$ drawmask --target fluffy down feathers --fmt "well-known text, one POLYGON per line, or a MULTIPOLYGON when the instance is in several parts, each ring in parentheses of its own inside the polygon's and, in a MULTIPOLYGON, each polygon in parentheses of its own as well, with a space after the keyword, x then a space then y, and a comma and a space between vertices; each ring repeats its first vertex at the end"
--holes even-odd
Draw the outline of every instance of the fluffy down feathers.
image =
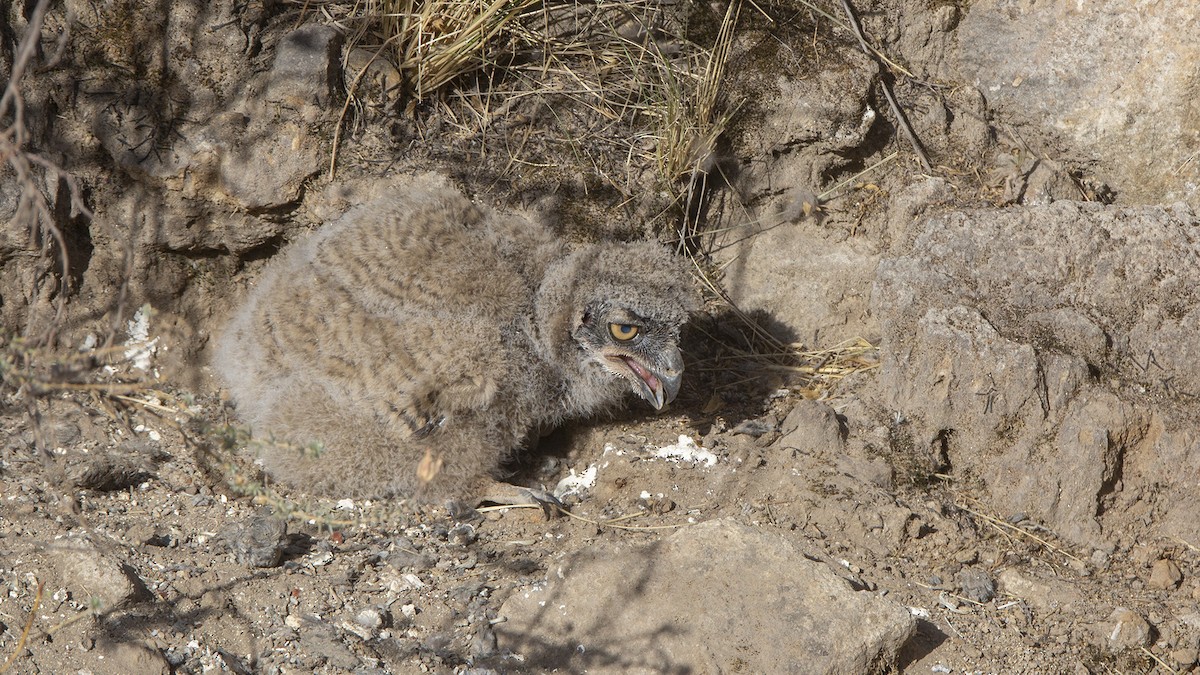
POLYGON ((303 445, 318 441, 325 449, 319 457, 307 457, 294 448, 272 447, 263 452, 264 465, 275 478, 310 492, 369 497, 399 496, 425 500, 474 496, 506 457, 539 430, 619 404, 632 391, 658 408, 675 395, 682 369, 677 343, 680 328, 698 302, 684 265, 662 247, 651 243, 591 245, 571 251, 546 228, 522 216, 481 209, 437 179, 423 178, 389 198, 354 209, 272 261, 216 345, 213 364, 232 394, 239 414, 260 435, 303 445))

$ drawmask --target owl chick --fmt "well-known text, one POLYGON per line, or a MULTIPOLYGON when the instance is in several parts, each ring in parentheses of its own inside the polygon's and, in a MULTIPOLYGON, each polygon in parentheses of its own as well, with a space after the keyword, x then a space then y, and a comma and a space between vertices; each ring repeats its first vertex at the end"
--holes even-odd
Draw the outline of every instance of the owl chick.
POLYGON ((274 478, 309 492, 364 497, 408 497, 420 501, 476 498, 494 482, 494 473, 508 456, 550 427, 618 405, 631 391, 659 410, 678 393, 684 366, 678 344, 680 329, 699 302, 684 264, 659 244, 589 244, 572 250, 548 229, 524 216, 481 208, 439 180, 426 177, 384 199, 355 208, 272 261, 216 345, 213 365, 228 387, 239 414, 257 434, 303 446, 316 442, 324 449, 314 457, 282 444, 268 444, 261 459, 274 478))

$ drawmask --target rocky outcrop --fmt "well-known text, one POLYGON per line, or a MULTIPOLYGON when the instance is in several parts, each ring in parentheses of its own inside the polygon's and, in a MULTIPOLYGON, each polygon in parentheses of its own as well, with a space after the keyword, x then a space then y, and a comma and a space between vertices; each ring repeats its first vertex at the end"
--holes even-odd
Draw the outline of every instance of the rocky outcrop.
MULTIPOLYGON (((1200 467, 1200 451, 1183 421, 1194 411, 1200 389, 1199 338, 1193 327, 1200 316, 1200 246, 1196 216, 1185 208, 1120 208, 1061 202, 1045 207, 948 213, 920 223, 911 253, 880 263, 871 305, 883 328, 880 400, 894 413, 894 432, 910 437, 932 466, 956 476, 982 478, 996 505, 1009 515, 1024 514, 1041 520, 1075 544, 1101 546, 1106 537, 1105 512, 1136 499, 1140 488, 1158 483, 1184 489, 1183 475, 1200 467)), ((1163 506, 1165 522, 1183 526, 1185 502, 1163 506)), ((1175 534, 1195 536, 1195 524, 1175 534)))

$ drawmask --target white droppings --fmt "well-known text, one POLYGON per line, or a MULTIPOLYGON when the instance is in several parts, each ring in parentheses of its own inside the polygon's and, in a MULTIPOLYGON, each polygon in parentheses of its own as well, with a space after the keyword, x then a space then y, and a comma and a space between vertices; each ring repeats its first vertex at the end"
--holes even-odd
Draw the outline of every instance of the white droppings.
POLYGON ((150 316, 152 309, 148 304, 141 307, 127 323, 128 338, 124 355, 126 359, 130 361, 134 368, 147 372, 152 369, 152 357, 157 353, 159 337, 151 339, 149 335, 149 324, 150 316))
POLYGON ((704 448, 697 445, 695 441, 686 435, 680 435, 676 444, 658 448, 654 454, 655 457, 672 461, 684 461, 696 464, 702 463, 706 466, 713 466, 717 461, 716 455, 704 448))
POLYGON ((574 469, 569 469, 569 475, 560 480, 554 489, 553 494, 556 498, 561 499, 568 495, 579 495, 584 491, 592 488, 596 485, 598 471, 596 465, 590 465, 587 469, 577 474, 574 469))

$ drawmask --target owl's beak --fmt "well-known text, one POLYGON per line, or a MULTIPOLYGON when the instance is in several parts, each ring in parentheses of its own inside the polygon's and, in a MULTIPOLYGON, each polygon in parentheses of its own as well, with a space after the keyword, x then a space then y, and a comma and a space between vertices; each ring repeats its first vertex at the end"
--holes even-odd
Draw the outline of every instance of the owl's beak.
POLYGON ((678 348, 670 347, 652 367, 634 358, 625 357, 625 361, 634 375, 634 390, 657 410, 661 409, 675 398, 679 391, 684 370, 682 355, 678 348))

